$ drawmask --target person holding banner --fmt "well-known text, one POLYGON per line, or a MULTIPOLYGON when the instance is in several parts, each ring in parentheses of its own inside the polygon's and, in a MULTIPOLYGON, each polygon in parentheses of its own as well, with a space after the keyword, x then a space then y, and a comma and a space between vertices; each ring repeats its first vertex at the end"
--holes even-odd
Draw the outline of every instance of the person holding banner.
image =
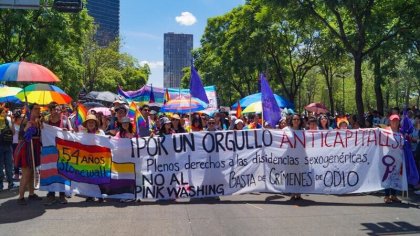
POLYGON ((234 123, 233 130, 243 130, 244 126, 244 121, 243 123, 242 119, 236 119, 234 123))
POLYGON ((173 114, 171 118, 172 126, 172 127, 176 134, 177 133, 186 133, 186 131, 182 125, 181 124, 181 119, 179 115, 178 114, 174 114, 174 116, 173 114))
MULTIPOLYGON (((288 128, 287 126, 285 129, 296 130, 303 130, 303 120, 298 114, 294 114, 291 119, 291 123, 290 121, 288 128)), ((290 201, 291 200, 302 200, 301 194, 297 193, 291 193, 290 201)))
POLYGON ((319 117, 318 122, 319 130, 332 130, 332 128, 330 126, 329 118, 324 114, 323 114, 319 117))
POLYGON ((150 113, 150 107, 146 104, 144 104, 141 108, 140 110, 142 115, 146 122, 146 124, 143 128, 143 126, 138 127, 138 131, 139 137, 148 137, 152 134, 151 130, 149 117, 150 113))
POLYGON ((318 130, 318 128, 317 119, 314 117, 309 117, 308 122, 309 131, 310 130, 318 130))
MULTIPOLYGON (((87 115, 86 119, 83 123, 82 125, 85 129, 84 128, 83 132, 92 134, 101 135, 105 135, 104 131, 100 129, 99 128, 99 122, 94 114, 90 114, 88 115, 87 115)), ((95 200, 95 198, 93 197, 87 197, 86 200, 86 202, 91 202, 95 200)), ((99 202, 103 202, 104 201, 102 197, 101 199, 100 197, 99 202)))
MULTIPOLYGON (((389 117, 390 126, 386 128, 394 133, 399 133, 400 131, 400 117, 396 114, 394 114, 389 117)), ((396 190, 391 188, 387 188, 389 189, 385 189, 385 193, 384 202, 387 204, 394 203, 401 203, 401 199, 400 201, 396 196, 396 190)))
POLYGON ((134 137, 133 125, 128 117, 124 117, 123 119, 122 117, 121 124, 122 124, 121 127, 115 136, 117 138, 128 138, 130 139, 134 137))
POLYGON ((341 118, 337 118, 337 126, 338 128, 336 129, 344 130, 348 129, 349 123, 346 117, 345 116, 341 118))
POLYGON ((175 133, 175 132, 172 128, 172 122, 168 119, 170 118, 165 117, 161 117, 160 119, 161 127, 159 131, 159 135, 161 136, 168 135, 175 133))
POLYGON ((19 205, 27 205, 24 195, 27 187, 29 191, 28 200, 41 200, 43 199, 34 193, 34 172, 36 167, 40 165, 41 140, 40 142, 41 130, 40 113, 41 107, 36 103, 29 106, 30 116, 28 121, 24 124, 24 128, 19 131, 20 135, 20 141, 16 149, 14 154, 15 160, 15 166, 20 167, 22 171, 22 176, 20 180, 19 193, 19 197, 17 201, 19 205))
MULTIPOLYGON (((63 128, 64 131, 64 122, 65 121, 61 118, 68 119, 67 117, 62 117, 61 114, 62 111, 59 105, 55 102, 51 102, 48 106, 50 114, 48 121, 46 121, 47 124, 56 127, 63 128)), ((48 192, 47 195, 47 201, 44 205, 51 205, 55 203, 56 203, 55 192, 48 192)), ((67 201, 65 197, 65 192, 59 192, 59 203, 63 204, 67 204, 67 201)))

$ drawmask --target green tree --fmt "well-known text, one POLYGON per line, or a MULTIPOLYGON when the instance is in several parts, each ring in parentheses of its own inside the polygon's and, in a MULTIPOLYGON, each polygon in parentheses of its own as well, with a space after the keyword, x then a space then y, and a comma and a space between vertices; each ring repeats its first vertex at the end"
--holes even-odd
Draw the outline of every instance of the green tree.
POLYGON ((287 7, 290 9, 295 9, 302 17, 307 16, 317 20, 323 24, 335 38, 339 40, 342 46, 352 57, 354 65, 354 77, 356 89, 355 97, 358 114, 360 119, 364 116, 362 65, 367 55, 372 54, 386 42, 393 39, 407 31, 417 30, 420 26, 419 5, 415 0, 407 1, 377 1, 371 0, 339 1, 335 0, 331 1, 321 0, 293 0, 280 2, 272 0, 266 0, 266 2, 274 3, 279 7, 287 7))

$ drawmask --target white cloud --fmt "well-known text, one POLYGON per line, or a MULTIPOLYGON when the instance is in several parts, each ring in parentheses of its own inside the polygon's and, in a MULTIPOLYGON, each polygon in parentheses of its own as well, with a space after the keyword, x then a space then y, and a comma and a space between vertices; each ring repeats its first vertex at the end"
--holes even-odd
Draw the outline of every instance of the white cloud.
POLYGON ((180 16, 175 17, 176 22, 180 24, 181 25, 190 26, 196 23, 197 21, 196 17, 191 13, 189 12, 182 12, 180 16))
POLYGON ((142 66, 146 64, 148 64, 149 68, 152 69, 159 69, 163 68, 163 61, 147 61, 143 60, 145 61, 140 61, 140 65, 142 66))

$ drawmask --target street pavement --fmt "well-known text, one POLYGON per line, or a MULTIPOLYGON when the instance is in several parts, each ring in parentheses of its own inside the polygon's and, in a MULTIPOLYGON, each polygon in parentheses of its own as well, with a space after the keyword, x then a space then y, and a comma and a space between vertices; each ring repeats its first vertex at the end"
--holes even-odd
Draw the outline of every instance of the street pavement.
MULTIPOLYGON (((303 195, 304 201, 290 201, 288 195, 259 193, 222 197, 220 201, 208 199, 204 200, 179 200, 175 202, 157 202, 146 200, 141 202, 127 203, 121 203, 117 201, 94 202, 86 203, 82 197, 73 196, 66 205, 57 204, 50 206, 44 206, 44 201, 29 202, 27 206, 20 206, 16 204, 17 194, 17 189, 0 191, 0 236, 65 235, 220 235, 353 235, 388 235, 405 234, 420 235, 420 196, 410 192, 409 198, 403 198, 403 203, 386 205, 380 193, 338 196, 334 195, 303 195)), ((45 196, 46 192, 36 192, 41 196, 45 196)))

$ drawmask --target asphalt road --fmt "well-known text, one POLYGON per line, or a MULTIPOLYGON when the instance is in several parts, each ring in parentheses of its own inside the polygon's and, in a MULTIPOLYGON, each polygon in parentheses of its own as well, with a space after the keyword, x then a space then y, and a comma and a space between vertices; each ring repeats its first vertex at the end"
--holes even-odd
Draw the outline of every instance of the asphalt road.
MULTIPOLYGON (((384 235, 407 234, 420 234, 420 197, 410 193, 410 198, 405 198, 403 203, 397 204, 385 205, 380 194, 339 196, 329 195, 303 195, 304 201, 290 201, 287 195, 261 193, 222 197, 220 201, 212 200, 182 200, 175 202, 167 202, 159 203, 151 201, 145 201, 138 203, 122 203, 115 201, 107 201, 103 203, 94 202, 88 203, 82 198, 75 196, 69 199, 69 203, 65 205, 44 206, 43 202, 31 202, 26 206, 20 206, 16 203, 17 191, 0 191, 0 236, 17 235, 158 235, 339 235, 384 235)), ((41 196, 45 196, 45 192, 37 192, 41 196)))

